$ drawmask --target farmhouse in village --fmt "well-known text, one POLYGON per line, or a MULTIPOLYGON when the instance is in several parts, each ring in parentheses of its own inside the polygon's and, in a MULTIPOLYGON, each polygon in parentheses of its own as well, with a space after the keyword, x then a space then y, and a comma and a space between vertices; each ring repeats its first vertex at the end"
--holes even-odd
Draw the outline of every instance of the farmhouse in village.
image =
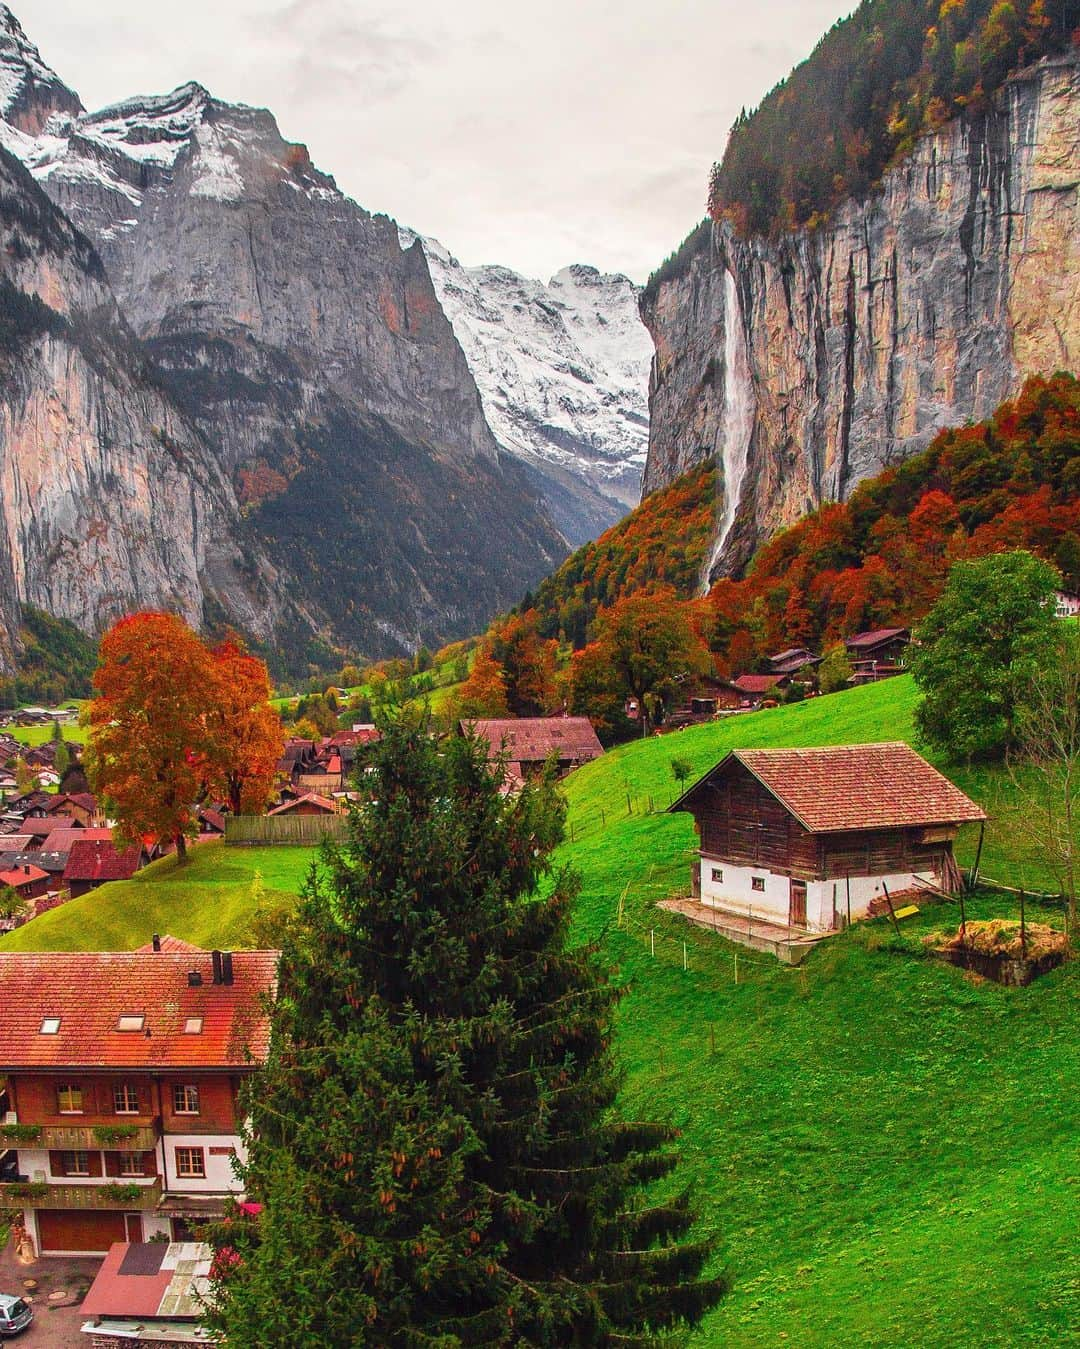
POLYGON ((208 952, 171 939, 155 940, 148 948, 124 953, 0 953, 0 1074, 6 1075, 8 1111, 0 1124, 0 1153, 6 1147, 0 1207, 19 1211, 28 1239, 39 1254, 105 1254, 116 1241, 187 1240, 192 1226, 221 1215, 226 1195, 238 1188, 231 1160, 241 1147, 236 1101, 240 1083, 267 1055, 269 1028, 265 999, 276 988, 277 951, 208 952))
POLYGON ((459 725, 460 734, 475 734, 487 743, 489 760, 494 762, 504 756, 507 760, 506 777, 509 784, 521 782, 540 773, 550 758, 554 755, 560 777, 603 754, 603 748, 588 718, 579 716, 464 720, 459 725))
POLYGON ((960 884, 952 846, 960 823, 985 820, 984 812, 904 742, 821 748, 740 750, 729 753, 669 808, 692 813, 700 836, 700 852, 692 868, 692 895, 705 906, 761 920, 819 932, 834 930, 850 915, 863 917, 874 903, 915 889, 919 879, 953 892, 960 884))

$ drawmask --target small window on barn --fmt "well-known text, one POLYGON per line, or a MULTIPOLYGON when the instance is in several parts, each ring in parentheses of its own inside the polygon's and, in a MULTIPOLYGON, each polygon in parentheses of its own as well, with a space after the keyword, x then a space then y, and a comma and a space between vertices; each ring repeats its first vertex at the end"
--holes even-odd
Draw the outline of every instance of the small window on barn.
POLYGON ((713 867, 711 870, 711 878, 713 882, 722 883, 724 879, 724 874, 722 868, 713 867))
POLYGON ((143 1030, 145 1018, 143 1014, 123 1014, 118 1017, 116 1029, 119 1031, 130 1032, 138 1032, 143 1030))
POLYGON ((59 1030, 61 1022, 61 1018, 57 1017, 46 1017, 41 1021, 40 1034, 57 1034, 59 1030))
POLYGON ((756 892, 765 892, 765 877, 752 877, 751 884, 752 890, 756 892))
POLYGON ((201 1034, 203 1026, 203 1018, 197 1016, 186 1018, 184 1025, 184 1034, 201 1034))

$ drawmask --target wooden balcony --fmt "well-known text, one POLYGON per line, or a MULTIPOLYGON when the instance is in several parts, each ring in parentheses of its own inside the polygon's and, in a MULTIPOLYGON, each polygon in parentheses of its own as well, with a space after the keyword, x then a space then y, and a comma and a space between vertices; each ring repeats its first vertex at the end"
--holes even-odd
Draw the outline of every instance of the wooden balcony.
POLYGON ((162 1193, 161 1179, 157 1178, 150 1184, 119 1180, 78 1185, 59 1183, 0 1183, 0 1208, 17 1208, 137 1211, 156 1208, 162 1193), (127 1197, 128 1187, 139 1183, 139 1194, 133 1198, 127 1197), (124 1192, 122 1198, 117 1190, 124 1192))
POLYGON ((148 1125, 125 1125, 121 1122, 104 1126, 75 1125, 53 1126, 42 1126, 39 1139, 15 1145, 26 1147, 39 1147, 57 1150, 149 1151, 154 1149, 160 1136, 160 1119, 156 1118, 148 1125), (116 1137, 114 1130, 135 1130, 130 1136, 116 1137))

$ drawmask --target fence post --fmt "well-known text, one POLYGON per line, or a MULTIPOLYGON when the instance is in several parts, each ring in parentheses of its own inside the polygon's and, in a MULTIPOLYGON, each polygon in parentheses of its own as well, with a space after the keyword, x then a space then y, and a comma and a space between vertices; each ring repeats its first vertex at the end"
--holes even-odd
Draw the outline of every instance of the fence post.
POLYGON ((632 805, 631 798, 629 792, 627 792, 626 796, 628 815, 632 815, 632 805))
POLYGON ((1026 937, 1025 914, 1025 890, 1021 888, 1019 894, 1020 920, 1020 935, 1022 954, 1022 958, 1026 959, 1026 937))
POLYGON ((650 928, 650 943, 651 955, 655 958, 655 930, 650 928))
POLYGON ((738 959, 737 952, 735 952, 734 957, 734 982, 737 986, 738 982, 738 959))
POLYGON ((684 972, 688 969, 687 948, 685 940, 683 943, 683 966, 684 972))

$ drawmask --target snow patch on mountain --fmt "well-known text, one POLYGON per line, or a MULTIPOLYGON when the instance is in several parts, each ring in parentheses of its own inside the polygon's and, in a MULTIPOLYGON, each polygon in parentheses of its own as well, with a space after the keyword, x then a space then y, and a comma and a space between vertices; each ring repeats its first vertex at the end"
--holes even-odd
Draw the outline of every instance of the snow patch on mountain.
POLYGON ((501 445, 547 475, 555 471, 563 484, 575 478, 610 502, 612 520, 637 503, 648 442, 648 380, 653 344, 638 314, 638 290, 626 276, 600 273, 596 268, 578 264, 562 269, 545 284, 498 265, 464 267, 439 241, 399 228, 403 249, 421 240, 437 294, 463 348, 479 389, 487 420, 501 445))

